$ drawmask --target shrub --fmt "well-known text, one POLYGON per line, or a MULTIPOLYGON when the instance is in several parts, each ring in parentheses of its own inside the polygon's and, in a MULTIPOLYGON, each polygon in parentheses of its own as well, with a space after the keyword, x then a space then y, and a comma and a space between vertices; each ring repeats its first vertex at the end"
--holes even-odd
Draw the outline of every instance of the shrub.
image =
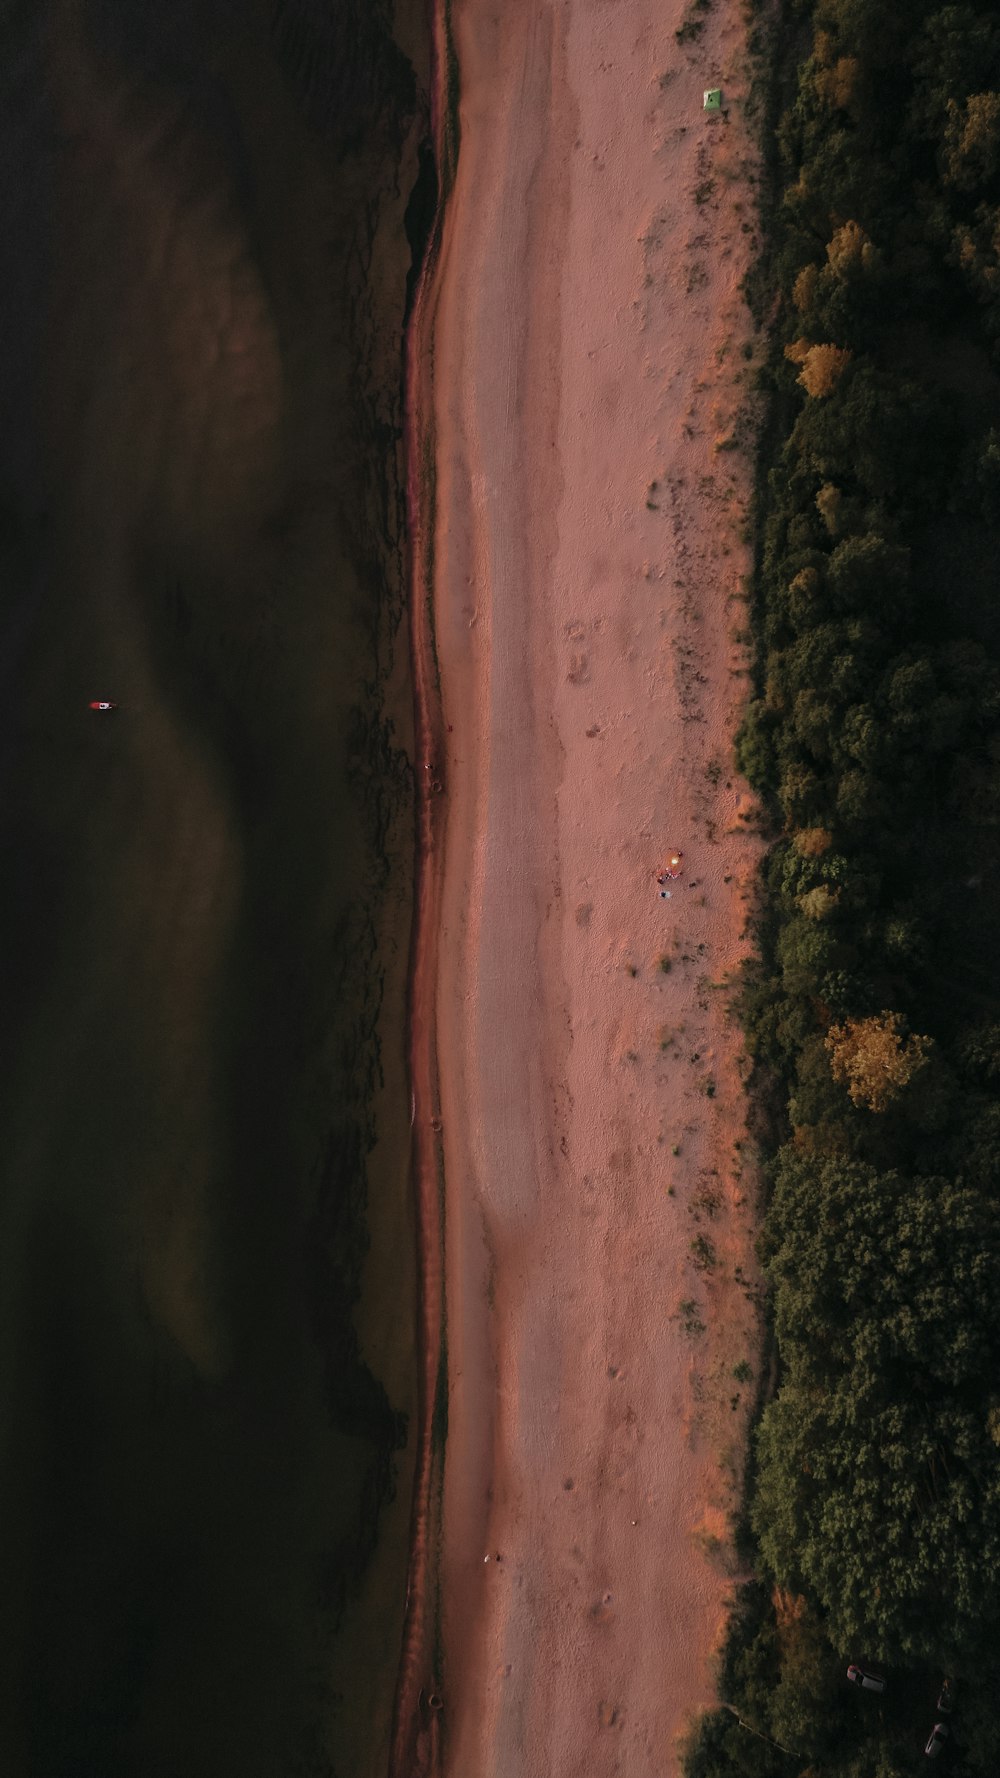
POLYGON ((693 1262, 697 1270, 706 1271, 714 1269, 717 1262, 717 1257, 713 1242, 705 1234, 700 1234, 691 1241, 690 1246, 693 1262))

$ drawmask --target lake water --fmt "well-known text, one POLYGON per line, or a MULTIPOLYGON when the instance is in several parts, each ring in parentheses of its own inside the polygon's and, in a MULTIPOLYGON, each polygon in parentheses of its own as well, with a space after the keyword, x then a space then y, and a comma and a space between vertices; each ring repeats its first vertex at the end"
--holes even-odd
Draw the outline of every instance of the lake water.
POLYGON ((370 6, 53 2, 4 9, 0 83, 0 230, 7 249, 0 291, 0 814, 3 952, 0 1234, 0 1762, 7 1773, 63 1778, 361 1774, 381 1770, 402 1615, 413 1381, 413 1289, 402 1037, 411 837, 396 427, 407 251, 401 215, 415 170, 409 62, 381 38, 370 6), (116 714, 92 715, 90 698, 117 700, 116 714))

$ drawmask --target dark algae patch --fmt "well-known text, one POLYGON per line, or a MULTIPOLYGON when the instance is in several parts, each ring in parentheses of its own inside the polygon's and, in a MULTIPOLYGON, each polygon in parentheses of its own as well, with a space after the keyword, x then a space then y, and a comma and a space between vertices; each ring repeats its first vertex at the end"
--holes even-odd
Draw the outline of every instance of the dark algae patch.
POLYGON ((997 948, 1000 642, 995 593, 1000 477, 1000 22, 992 5, 793 0, 779 9, 755 8, 756 93, 765 171, 761 208, 764 248, 747 290, 771 352, 758 384, 767 401, 758 462, 753 610, 757 679, 739 742, 740 762, 767 806, 772 841, 761 880, 757 957, 741 993, 764 1185, 761 1255, 768 1280, 772 1375, 762 1394, 741 1535, 745 1567, 719 1672, 721 1707, 700 1720, 686 1753, 687 1778, 821 1772, 832 1778, 895 1777, 920 1769, 935 1720, 948 1720, 951 1769, 984 1778, 1000 1765, 996 1645, 1000 1621, 1000 1242, 1000 953, 997 948), (885 1692, 860 1691, 845 1679, 853 1661, 883 1676, 885 1692), (946 1674, 957 1682, 946 1718, 936 1704, 946 1674))
POLYGON ((342 3, 51 4, 5 8, 0 79, 0 227, 7 250, 0 294, 0 794, 2 961, 0 1336, 0 1765, 26 1778, 346 1778, 385 1770, 402 1621, 412 1461, 414 1274, 403 1035, 413 836, 400 466, 401 344, 410 257, 403 217, 417 174, 423 10, 342 3), (91 715, 90 698, 117 700, 112 716, 91 715))

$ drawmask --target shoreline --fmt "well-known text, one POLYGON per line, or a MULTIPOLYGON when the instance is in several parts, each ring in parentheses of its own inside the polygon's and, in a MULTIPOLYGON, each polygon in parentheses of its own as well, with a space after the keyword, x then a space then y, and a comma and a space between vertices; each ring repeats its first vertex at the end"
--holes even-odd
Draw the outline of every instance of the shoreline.
POLYGON ((407 1006, 407 1044, 411 1091, 411 1146, 417 1257, 418 1416, 405 1613, 391 1737, 389 1778, 415 1778, 436 1766, 435 1712, 426 1702, 435 1692, 431 1553, 440 1530, 435 1525, 435 1490, 440 1491, 441 1452, 435 1452, 435 1415, 442 1390, 446 1308, 444 1292, 442 1164, 434 1007, 441 866, 440 838, 447 807, 436 763, 441 757, 442 722, 430 602, 433 574, 433 430, 428 385, 432 370, 424 349, 427 311, 433 312, 447 198, 440 171, 445 164, 448 63, 446 0, 428 0, 431 29, 429 121, 438 179, 437 198, 404 338, 404 454, 410 642, 414 719, 414 892, 407 1006))

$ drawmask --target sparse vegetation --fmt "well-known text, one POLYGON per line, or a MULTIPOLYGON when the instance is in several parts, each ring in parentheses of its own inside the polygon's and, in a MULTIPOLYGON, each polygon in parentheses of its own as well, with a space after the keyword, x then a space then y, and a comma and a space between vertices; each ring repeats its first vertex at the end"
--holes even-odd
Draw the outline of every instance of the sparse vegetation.
POLYGON ((692 0, 680 26, 675 32, 675 39, 681 45, 696 41, 700 37, 705 25, 705 16, 711 9, 712 0, 692 0))
POLYGON ((704 1322, 701 1318, 697 1302, 693 1299, 684 1299, 680 1302, 678 1311, 684 1332, 692 1338, 702 1334, 706 1331, 704 1322))
POLYGON ((703 1234, 699 1234, 690 1242, 690 1250, 693 1263, 698 1271, 710 1271, 714 1269, 717 1263, 717 1256, 714 1244, 709 1237, 703 1234))

